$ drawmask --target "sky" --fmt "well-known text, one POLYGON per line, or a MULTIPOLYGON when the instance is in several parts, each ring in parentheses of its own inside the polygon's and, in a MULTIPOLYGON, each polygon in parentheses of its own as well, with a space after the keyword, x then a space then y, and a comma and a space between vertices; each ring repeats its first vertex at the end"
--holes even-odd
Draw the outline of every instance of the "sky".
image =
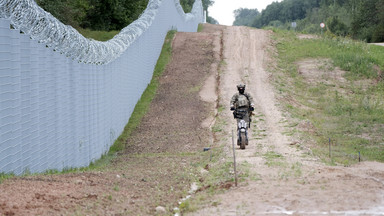
POLYGON ((280 2, 282 0, 214 0, 215 2, 213 5, 208 8, 208 14, 219 22, 219 24, 224 25, 232 25, 235 18, 234 17, 233 11, 240 8, 244 8, 253 9, 257 8, 260 13, 265 7, 275 1, 279 1, 280 2))

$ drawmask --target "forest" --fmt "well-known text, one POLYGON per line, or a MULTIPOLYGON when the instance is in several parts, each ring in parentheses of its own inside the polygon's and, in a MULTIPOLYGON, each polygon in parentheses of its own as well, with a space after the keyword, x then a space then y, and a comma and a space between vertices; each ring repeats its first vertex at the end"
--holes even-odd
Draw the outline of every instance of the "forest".
POLYGON ((235 19, 233 25, 241 25, 262 28, 267 26, 271 26, 284 29, 293 29, 305 33, 322 33, 320 22, 325 24, 324 32, 340 36, 347 36, 352 38, 369 42, 384 42, 384 0, 284 0, 280 2, 274 2, 260 12, 256 9, 251 9, 241 8, 234 11, 235 19), (296 22, 296 27, 291 23, 296 22))
MULTIPOLYGON (((118 31, 130 24, 140 16, 146 8, 149 0, 35 0, 37 4, 45 10, 49 12, 58 19, 65 24, 70 25, 77 29, 87 29, 101 31, 109 31, 116 30, 118 31)), ((194 0, 180 0, 180 3, 186 13, 190 12, 193 6, 194 0)), ((203 6, 205 10, 215 2, 212 0, 202 0, 203 6)))

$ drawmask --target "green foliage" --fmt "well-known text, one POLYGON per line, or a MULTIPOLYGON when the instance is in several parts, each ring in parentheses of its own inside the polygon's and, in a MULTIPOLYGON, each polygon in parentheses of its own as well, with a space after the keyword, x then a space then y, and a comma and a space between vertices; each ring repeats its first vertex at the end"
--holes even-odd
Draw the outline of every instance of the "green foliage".
POLYGON ((268 26, 276 28, 282 28, 280 27, 284 26, 284 22, 283 24, 282 22, 278 20, 273 20, 275 21, 271 21, 268 25, 268 26))
POLYGON ((120 30, 128 25, 138 18, 143 11, 145 10, 149 0, 89 0, 93 8, 89 10, 86 17, 79 25, 83 28, 89 28, 93 30, 100 30, 107 31, 116 30, 120 30))
POLYGON ((346 36, 348 31, 348 27, 336 17, 331 17, 327 19, 326 24, 328 26, 328 30, 329 30, 333 33, 340 36, 346 36))
POLYGON ((80 26, 81 22, 86 18, 87 14, 90 10, 94 9, 89 0, 36 0, 36 3, 45 10, 51 13, 55 17, 65 24, 70 25, 76 28, 80 26))
POLYGON ((371 41, 380 42, 384 41, 384 0, 379 0, 376 4, 377 12, 378 18, 377 16, 378 22, 378 26, 377 24, 371 41))
POLYGON ((381 23, 381 24, 376 27, 373 33, 372 38, 372 42, 383 42, 384 40, 384 22, 381 23))
POLYGON ((255 9, 240 8, 234 11, 235 18, 235 20, 233 23, 234 26, 251 26, 255 17, 259 14, 259 10, 255 9))
POLYGON ((261 18, 261 26, 266 26, 272 21, 278 20, 284 23, 302 19, 306 17, 307 11, 319 6, 319 0, 285 0, 281 2, 273 2, 272 4, 268 5, 266 9, 260 14, 261 18))
POLYGON ((203 9, 206 13, 206 22, 212 24, 219 24, 219 22, 215 19, 213 17, 209 16, 208 9, 209 6, 213 5, 214 1, 215 0, 202 0, 203 8, 203 9))
MULTIPOLYGON (((71 25, 87 38, 92 38, 97 40, 104 41, 111 39, 119 31, 140 17, 146 8, 149 0, 36 0, 36 3, 45 10, 49 12, 63 23, 67 25, 71 25)), ((191 12, 195 0, 180 0, 180 3, 183 8, 185 13, 191 12)), ((212 0, 203 0, 203 7, 205 10, 215 2, 212 0)), ((215 24, 219 23, 211 17, 207 17, 208 22, 215 24)))
MULTIPOLYGON (((319 27, 320 23, 326 23, 325 31, 329 30, 332 34, 340 36, 351 36, 355 39, 364 40, 368 42, 380 42, 384 41, 384 0, 284 0, 280 2, 274 2, 269 5, 260 13, 247 17, 247 21, 243 21, 244 17, 242 16, 235 20, 234 25, 245 25, 260 28, 268 26, 283 28, 289 30, 291 22, 295 21, 297 24, 296 30, 306 33, 319 33, 323 30, 319 27)), ((240 11, 236 10, 235 15, 240 11)))
POLYGON ((187 13, 191 12, 191 11, 193 7, 194 0, 180 0, 180 3, 183 8, 184 12, 187 13))
POLYGON ((206 21, 207 23, 214 24, 219 24, 219 22, 215 19, 213 17, 207 16, 206 21))
POLYGON ((148 0, 36 0, 37 4, 45 10, 49 12, 58 19, 65 24, 70 25, 76 28, 87 28, 93 30, 105 31, 120 30, 138 18, 147 6, 148 0))
MULTIPOLYGON (((37 4, 57 18, 65 24, 70 25, 76 28, 82 27, 80 28, 102 31, 120 30, 131 23, 139 17, 147 7, 148 0, 36 0, 37 4)), ((190 12, 193 6, 194 0, 180 0, 180 3, 186 13, 190 12)), ((203 0, 203 7, 206 9, 213 4, 214 0, 203 0)))
POLYGON ((207 11, 208 9, 208 7, 212 6, 214 4, 214 0, 202 0, 203 8, 203 10, 207 11))
POLYGON ((368 42, 376 42, 372 40, 372 38, 376 27, 380 23, 378 14, 383 13, 384 13, 384 11, 379 11, 378 8, 378 3, 384 3, 384 1, 382 0, 363 0, 365 1, 360 1, 357 13, 354 14, 353 20, 351 28, 352 32, 352 34, 354 37, 362 40, 366 40, 368 42))

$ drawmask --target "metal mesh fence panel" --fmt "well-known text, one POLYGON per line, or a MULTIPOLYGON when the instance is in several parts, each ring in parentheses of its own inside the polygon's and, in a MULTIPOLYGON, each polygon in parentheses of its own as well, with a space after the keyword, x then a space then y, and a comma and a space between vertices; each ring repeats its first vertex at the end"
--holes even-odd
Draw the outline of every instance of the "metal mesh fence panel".
POLYGON ((101 42, 85 38, 70 26, 66 26, 37 6, 33 0, 0 0, 0 172, 20 174, 27 172, 42 172, 49 169, 61 170, 65 168, 86 166, 104 155, 123 130, 129 119, 138 100, 150 81, 166 34, 171 29, 192 32, 197 30, 198 23, 202 22, 203 16, 201 0, 196 0, 192 12, 187 14, 183 12, 178 0, 150 0, 146 9, 140 18, 125 28, 110 41, 101 42))

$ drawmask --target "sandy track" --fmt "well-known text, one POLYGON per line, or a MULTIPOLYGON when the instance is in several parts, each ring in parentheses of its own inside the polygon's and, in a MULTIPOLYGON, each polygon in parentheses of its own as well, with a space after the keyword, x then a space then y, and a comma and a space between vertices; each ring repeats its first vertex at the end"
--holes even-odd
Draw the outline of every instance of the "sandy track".
MULTIPOLYGON (((229 109, 229 100, 236 91, 236 84, 242 82, 247 84, 246 90, 252 94, 256 103, 256 117, 254 117, 257 126, 252 128, 251 141, 246 150, 236 149, 238 163, 250 168, 251 180, 240 184, 238 188, 233 188, 222 194, 218 195, 206 206, 191 215, 384 215, 384 164, 373 162, 366 162, 350 167, 327 166, 320 162, 308 152, 290 144, 298 142, 293 138, 283 134, 287 129, 287 122, 279 108, 277 99, 269 79, 271 75, 267 70, 267 65, 272 63, 267 51, 271 47, 270 38, 271 32, 243 27, 222 27, 223 43, 223 59, 226 64, 224 71, 220 76, 219 97, 227 112, 221 112, 222 118, 233 119, 229 109)), ((231 144, 230 137, 232 132, 235 128, 235 120, 231 120, 226 128, 228 157, 230 155, 231 144)), ((205 31, 210 31, 210 25, 206 25, 205 31)), ((305 147, 305 142, 299 144, 305 147)))

